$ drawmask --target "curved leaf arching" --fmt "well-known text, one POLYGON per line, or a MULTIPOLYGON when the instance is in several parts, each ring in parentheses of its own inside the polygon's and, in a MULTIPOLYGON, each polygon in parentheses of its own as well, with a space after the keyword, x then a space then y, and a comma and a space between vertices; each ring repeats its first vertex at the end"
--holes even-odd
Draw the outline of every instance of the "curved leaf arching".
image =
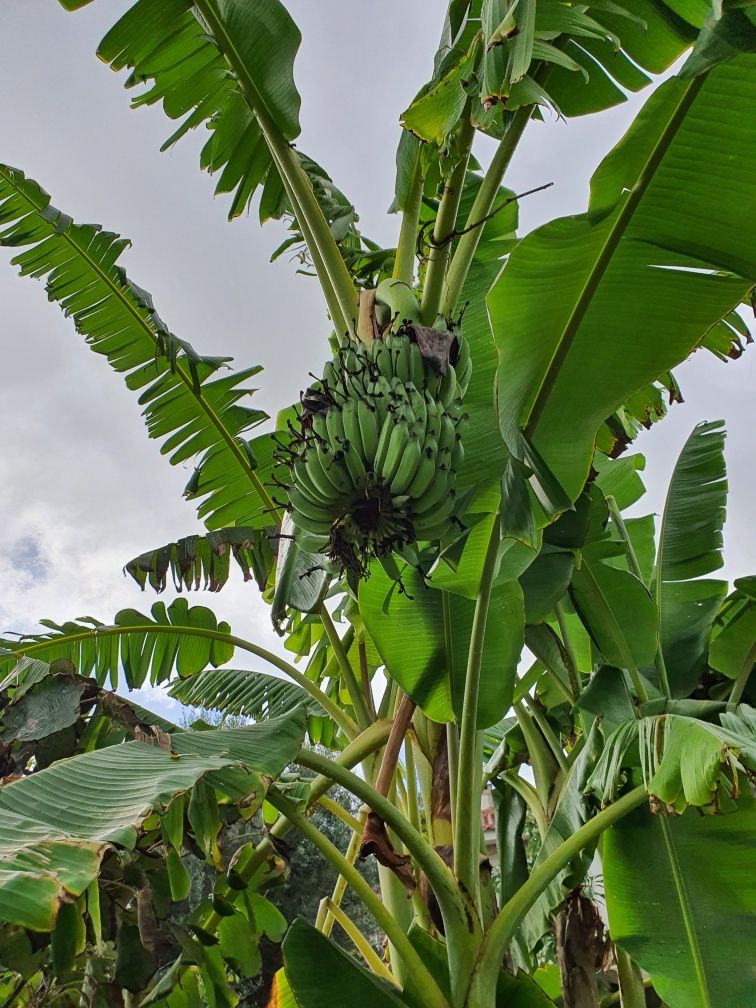
POLYGON ((306 694, 300 686, 261 672, 223 668, 215 670, 208 669, 189 679, 176 681, 169 689, 169 695, 186 705, 219 711, 225 714, 249 717, 257 721, 286 715, 301 707, 308 708, 311 713, 325 716, 322 708, 306 694))
POLYGON ((151 606, 151 617, 130 609, 120 611, 110 626, 93 619, 58 624, 42 620, 49 632, 25 636, 17 641, 3 640, 0 652, 0 669, 12 671, 20 658, 29 657, 49 663, 59 659, 69 660, 82 676, 92 676, 101 684, 108 680, 117 689, 122 672, 129 689, 140 688, 148 679, 153 686, 166 682, 175 671, 183 678, 196 675, 208 666, 218 667, 232 658, 235 648, 228 623, 217 620, 211 610, 203 606, 190 607, 185 598, 179 597, 168 607, 160 601, 151 606))
POLYGON ((573 501, 579 494, 589 473, 596 435, 602 423, 624 400, 679 362, 701 343, 708 330, 740 303, 756 278, 756 247, 745 237, 756 233, 749 168, 756 156, 756 135, 742 127, 756 99, 756 58, 743 55, 692 81, 670 80, 655 92, 625 137, 594 174, 588 214, 554 221, 529 234, 513 251, 487 300, 500 357, 497 392, 500 427, 512 452, 521 453, 521 429, 573 501), (686 211, 681 210, 679 193, 686 192, 686 211))
POLYGON ((268 584, 274 561, 272 542, 276 534, 275 527, 256 529, 242 526, 222 529, 203 535, 191 535, 142 554, 126 563, 124 570, 144 589, 147 583, 158 593, 165 589, 169 570, 175 589, 220 591, 229 578, 231 556, 236 561, 246 582, 253 577, 260 591, 264 591, 268 584))
POLYGON ((23 275, 45 279, 49 300, 57 301, 93 350, 105 356, 113 369, 123 375, 128 388, 139 393, 149 437, 161 440, 161 450, 174 465, 195 458, 199 468, 186 491, 188 496, 204 498, 197 509, 210 528, 233 524, 261 528, 270 524, 274 508, 264 484, 272 469, 274 443, 270 436, 257 437, 250 445, 242 435, 268 417, 265 413, 246 404, 252 391, 243 384, 261 369, 255 366, 240 372, 221 373, 229 358, 200 356, 190 345, 174 336, 156 312, 151 295, 129 280, 118 261, 129 242, 95 225, 80 225, 52 206, 49 196, 35 182, 16 169, 0 164, 0 245, 23 249, 12 260, 23 275))

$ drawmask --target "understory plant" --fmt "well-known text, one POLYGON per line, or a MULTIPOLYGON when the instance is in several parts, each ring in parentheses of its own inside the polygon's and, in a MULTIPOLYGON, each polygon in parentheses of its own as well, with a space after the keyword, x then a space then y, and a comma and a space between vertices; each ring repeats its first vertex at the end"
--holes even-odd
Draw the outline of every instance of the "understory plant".
MULTIPOLYGON (((235 567, 266 602, 289 659, 180 595, 169 605, 58 624, 3 641, 0 656, 0 995, 3 1005, 226 1007, 244 1001, 274 1006, 395 1008, 720 1007, 750 1004, 754 982, 754 833, 756 577, 719 580, 727 487, 722 422, 701 422, 680 450, 661 517, 627 515, 642 497, 643 458, 630 447, 681 395, 672 370, 693 352, 736 359, 751 337, 739 311, 756 283, 756 131, 756 13, 743 0, 450 0, 429 80, 400 116, 395 194, 397 246, 385 248, 360 233, 356 211, 325 170, 297 147, 300 101, 292 73, 301 35, 280 0, 139 0, 104 37, 98 55, 138 91, 134 104, 160 104, 176 125, 168 145, 196 127, 208 129, 200 160, 237 218, 252 204, 288 228, 277 255, 292 249, 317 277, 333 331, 318 378, 302 375, 302 397, 272 420, 250 403, 249 376, 177 337, 120 264, 127 240, 71 218, 21 169, 0 164, 0 241, 22 274, 40 279, 80 333, 139 396, 148 431, 171 461, 195 466, 186 490, 207 530, 143 552, 126 566, 142 589, 220 590, 235 567), (509 161, 545 117, 594 115, 646 87, 651 95, 625 136, 594 171, 587 211, 517 235, 518 198, 506 185, 509 161), (338 874, 313 919, 285 920, 268 897, 287 872, 291 830, 308 839, 338 874), (150 683, 188 705, 247 720, 239 727, 176 726, 117 693, 150 683), (211 891, 191 900, 190 855, 207 861, 211 891), (310 815, 317 805, 348 829, 340 849, 310 815), (375 920, 370 936, 343 907, 347 888, 375 920), (495 852, 483 842, 481 795, 494 807, 495 852), (487 168, 474 155, 480 133, 496 141, 487 168), (378 891, 357 866, 368 857, 378 863, 378 891), (336 784, 355 799, 345 806, 330 795, 336 784), (275 971, 265 950, 283 943, 275 971), (235 669, 239 654, 260 670, 235 669)), ((60 0, 71 11, 90 0, 60 0)))

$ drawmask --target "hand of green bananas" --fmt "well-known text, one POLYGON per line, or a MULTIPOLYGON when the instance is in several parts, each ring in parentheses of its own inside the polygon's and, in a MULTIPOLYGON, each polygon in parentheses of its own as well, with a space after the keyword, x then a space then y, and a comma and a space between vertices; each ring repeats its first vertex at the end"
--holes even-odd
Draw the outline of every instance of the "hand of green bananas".
POLYGON ((325 366, 322 379, 303 394, 300 422, 286 453, 292 481, 287 488, 289 513, 296 528, 296 541, 306 552, 326 554, 340 569, 365 577, 371 557, 384 558, 395 552, 410 560, 412 543, 440 540, 456 520, 454 482, 463 459, 462 433, 467 419, 461 408, 472 367, 468 343, 457 333, 443 373, 439 373, 437 360, 426 360, 414 338, 411 324, 372 342, 369 349, 363 344, 345 340, 325 366))

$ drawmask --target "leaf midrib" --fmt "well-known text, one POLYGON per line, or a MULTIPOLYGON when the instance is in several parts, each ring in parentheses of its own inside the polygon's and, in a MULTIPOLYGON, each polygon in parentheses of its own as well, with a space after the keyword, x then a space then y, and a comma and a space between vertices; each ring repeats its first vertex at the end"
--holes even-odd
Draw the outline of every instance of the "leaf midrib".
POLYGON ((658 167, 705 81, 708 74, 702 74, 688 83, 667 125, 648 157, 628 197, 609 231, 596 259, 594 266, 585 281, 576 304, 572 311, 554 351, 545 374, 534 396, 524 429, 527 436, 532 437, 546 406, 559 374, 597 289, 609 265, 623 235, 651 182, 658 167))
POLYGON ((662 814, 656 817, 660 823, 672 873, 672 879, 678 899, 684 927, 688 942, 702 1000, 699 1008, 713 1008, 706 979, 704 966, 692 916, 690 904, 674 846, 668 823, 662 814))

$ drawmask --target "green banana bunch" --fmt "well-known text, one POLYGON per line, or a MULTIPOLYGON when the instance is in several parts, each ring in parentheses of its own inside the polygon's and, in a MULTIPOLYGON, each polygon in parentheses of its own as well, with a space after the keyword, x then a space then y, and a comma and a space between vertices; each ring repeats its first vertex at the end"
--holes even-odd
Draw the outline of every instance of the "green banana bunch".
POLYGON ((299 544, 310 552, 323 552, 341 569, 365 577, 370 559, 412 553, 412 543, 437 541, 448 534, 456 520, 454 483, 464 457, 462 433, 467 419, 462 408, 472 369, 469 345, 459 332, 454 335, 453 358, 440 373, 436 360, 425 360, 415 335, 410 289, 392 283, 383 291, 384 302, 397 311, 400 303, 407 322, 369 346, 344 339, 333 342, 334 357, 325 364, 322 378, 302 396, 301 424, 287 450, 286 462, 291 474, 287 505, 299 544))

